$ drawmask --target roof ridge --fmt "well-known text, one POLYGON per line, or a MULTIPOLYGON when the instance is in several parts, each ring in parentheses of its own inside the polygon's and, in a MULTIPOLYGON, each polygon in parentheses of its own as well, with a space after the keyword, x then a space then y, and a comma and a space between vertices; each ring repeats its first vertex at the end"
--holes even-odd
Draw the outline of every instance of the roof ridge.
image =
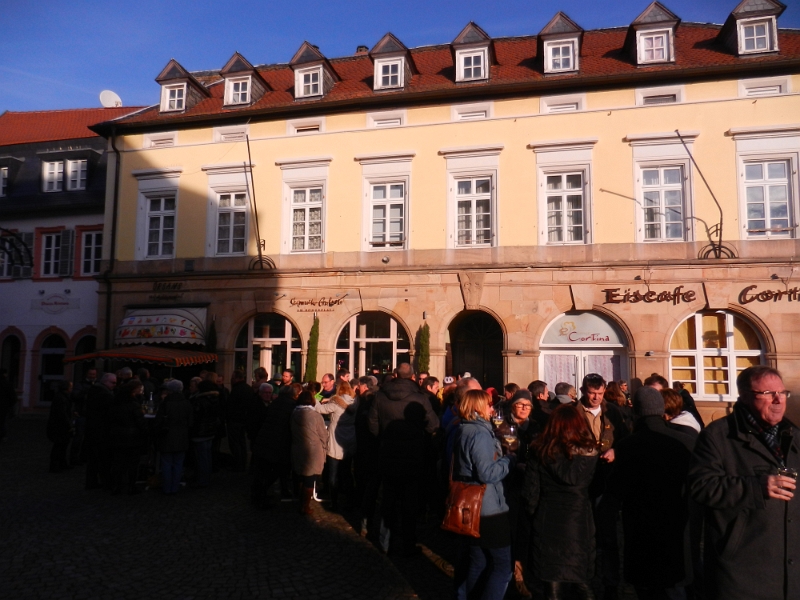
POLYGON ((7 114, 24 114, 45 113, 68 112, 99 110, 106 110, 110 109, 114 110, 125 109, 129 109, 133 110, 144 108, 147 106, 131 106, 109 107, 101 107, 72 108, 40 110, 22 111, 15 111, 7 110, 3 113, 0 116, 7 114))

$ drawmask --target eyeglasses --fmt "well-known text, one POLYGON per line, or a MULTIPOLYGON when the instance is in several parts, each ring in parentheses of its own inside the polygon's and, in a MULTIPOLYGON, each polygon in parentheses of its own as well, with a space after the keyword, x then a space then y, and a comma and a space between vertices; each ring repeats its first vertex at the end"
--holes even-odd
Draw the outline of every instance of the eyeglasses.
POLYGON ((773 398, 777 397, 780 399, 785 400, 791 397, 791 393, 789 390, 775 391, 763 391, 751 390, 755 396, 759 396, 773 398))
POLYGON ((528 403, 516 403, 513 405, 524 409, 532 409, 532 404, 528 403))

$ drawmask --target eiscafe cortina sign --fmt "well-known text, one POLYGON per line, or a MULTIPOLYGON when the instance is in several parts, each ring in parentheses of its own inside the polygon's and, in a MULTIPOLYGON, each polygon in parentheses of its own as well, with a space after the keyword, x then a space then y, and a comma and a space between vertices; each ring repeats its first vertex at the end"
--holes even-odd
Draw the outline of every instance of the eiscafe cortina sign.
MULTIPOLYGON (((682 286, 677 286, 673 290, 659 292, 650 290, 646 292, 632 291, 628 288, 622 292, 622 288, 610 288, 601 290, 606 295, 602 304, 631 304, 640 302, 651 303, 669 303, 673 305, 692 302, 697 298, 694 290, 684 290, 682 286)), ((759 290, 756 284, 743 288, 738 296, 738 304, 745 305, 755 302, 778 302, 783 300, 791 302, 800 301, 800 287, 787 288, 783 290, 775 290, 771 289, 759 290)))

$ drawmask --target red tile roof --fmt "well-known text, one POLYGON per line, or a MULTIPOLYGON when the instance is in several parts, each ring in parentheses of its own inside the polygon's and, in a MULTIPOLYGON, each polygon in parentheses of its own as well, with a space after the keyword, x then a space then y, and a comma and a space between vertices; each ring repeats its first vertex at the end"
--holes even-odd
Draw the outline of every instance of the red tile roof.
POLYGON ((99 108, 21 112, 8 111, 0 114, 0 146, 5 146, 19 144, 96 137, 96 133, 87 128, 91 125, 114 119, 141 109, 141 107, 115 107, 113 108, 99 108))
POLYGON ((406 101, 422 100, 435 94, 449 94, 454 98, 471 94, 513 93, 515 89, 535 93, 535 88, 547 93, 584 86, 606 84, 633 77, 643 83, 656 84, 664 79, 736 70, 755 72, 765 69, 785 68, 797 72, 800 65, 800 30, 779 30, 779 53, 741 58, 728 52, 717 38, 721 27, 717 25, 683 23, 677 27, 675 38, 675 63, 637 66, 623 49, 628 29, 623 27, 584 32, 578 72, 544 76, 537 55, 537 36, 493 39, 496 63, 491 66, 489 82, 456 83, 452 51, 449 45, 431 46, 410 50, 417 71, 404 89, 393 92, 376 92, 372 90, 373 63, 367 54, 329 60, 340 79, 325 97, 298 101, 293 98, 294 75, 288 64, 255 67, 272 89, 249 107, 223 108, 224 86, 215 84, 222 80, 213 71, 196 74, 212 94, 184 112, 161 114, 157 105, 120 121, 131 126, 157 126, 175 122, 214 119, 226 115, 248 116, 269 112, 317 110, 327 105, 345 105, 354 101, 363 105, 378 104, 383 100, 394 103, 406 101))

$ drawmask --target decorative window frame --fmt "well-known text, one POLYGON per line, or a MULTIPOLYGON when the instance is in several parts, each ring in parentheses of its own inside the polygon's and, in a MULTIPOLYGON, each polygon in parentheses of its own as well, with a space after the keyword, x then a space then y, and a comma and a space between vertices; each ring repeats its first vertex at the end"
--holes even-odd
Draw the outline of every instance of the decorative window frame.
POLYGON ((183 112, 186 108, 188 97, 188 88, 186 83, 180 83, 178 84, 168 84, 162 85, 160 109, 161 112, 183 112), (169 90, 182 89, 183 93, 182 104, 181 108, 169 108, 169 90))
POLYGON ((405 80, 406 60, 404 56, 393 56, 395 57, 376 58, 374 62, 374 84, 373 88, 375 91, 401 89, 405 87, 405 80), (398 64, 398 79, 399 83, 396 85, 382 85, 382 66, 391 64, 398 64))
POLYGON ((401 110, 375 112, 366 114, 368 129, 385 129, 405 126, 407 121, 407 109, 399 109, 401 110))
POLYGON ((737 43, 739 55, 747 55, 760 54, 779 51, 776 17, 772 16, 764 16, 745 19, 741 19, 737 20, 737 43), (767 49, 757 49, 747 50, 745 47, 745 35, 744 28, 748 26, 754 26, 760 24, 766 24, 767 28, 767 49))
POLYGON ((556 114, 578 112, 585 110, 586 104, 586 93, 579 93, 576 94, 563 95, 540 97, 540 113, 545 114, 556 114), (572 108, 573 104, 575 108, 572 108))
POLYGON ((45 193, 58 193, 64 191, 64 174, 65 160, 60 160, 52 161, 42 160, 42 191, 45 193), (49 165, 55 165, 54 169, 55 173, 51 179, 49 175, 49 165), (48 184, 52 182, 54 185, 54 189, 48 189, 48 184))
MULTIPOLYGON (((675 243, 690 242, 696 240, 694 172, 690 156, 675 132, 664 132, 662 133, 628 134, 625 139, 632 148, 634 183, 634 196, 636 200, 634 204, 635 243, 675 243), (647 240, 644 233, 644 214, 642 176, 642 169, 650 167, 668 167, 679 166, 683 169, 684 179, 684 237, 680 240, 663 239, 647 240)), ((691 153, 695 139, 699 136, 699 131, 679 131, 691 153)))
POLYGON ((249 124, 220 127, 215 127, 213 130, 213 134, 214 142, 219 143, 229 143, 244 142, 249 134, 249 124))
POLYGON ((675 58, 674 43, 674 30, 669 27, 659 27, 655 28, 640 29, 636 31, 637 59, 637 64, 642 65, 661 64, 674 62, 675 58), (644 37, 655 36, 663 33, 666 37, 665 44, 665 58, 649 60, 645 59, 644 37))
POLYGON ((740 240, 797 239, 800 235, 800 143, 800 124, 775 126, 732 128, 726 133, 734 139, 736 145, 737 191, 739 203, 740 240), (750 236, 747 230, 747 207, 745 187, 744 167, 747 162, 776 161, 789 161, 790 227, 794 227, 788 236, 750 236))
POLYGON ((134 254, 135 260, 170 260, 176 256, 180 232, 178 222, 180 203, 179 180, 183 169, 179 167, 166 167, 168 168, 135 170, 131 173, 138 181, 138 189, 135 245, 134 254), (148 204, 149 198, 172 194, 176 201, 175 215, 176 223, 175 230, 174 251, 172 257, 147 255, 148 231, 147 226, 148 204))
POLYGON ((641 88, 635 89, 635 101, 637 106, 658 106, 675 104, 679 104, 685 101, 685 85, 675 85, 673 86, 664 86, 641 88), (675 100, 666 102, 656 102, 648 103, 647 98, 662 98, 668 96, 675 96, 675 100))
POLYGON ((321 64, 315 66, 303 68, 299 68, 294 71, 295 81, 295 99, 308 98, 315 98, 323 96, 325 87, 323 66, 321 64), (316 93, 311 92, 307 94, 304 91, 304 87, 303 78, 305 74, 315 73, 314 72, 318 73, 318 92, 316 93))
POLYGON ((252 208, 249 190, 249 178, 254 164, 245 165, 237 163, 230 164, 204 165, 200 168, 208 175, 208 205, 206 224, 206 234, 205 257, 232 257, 249 255, 254 243, 250 217, 252 208), (218 253, 217 248, 219 205, 219 195, 224 194, 236 194, 241 193, 246 193, 245 222, 245 246, 243 252, 234 252, 218 253))
POLYGON ((362 191, 364 200, 362 204, 362 252, 380 252, 396 250, 406 250, 410 248, 411 231, 410 226, 410 209, 411 163, 416 154, 412 151, 405 152, 357 156, 353 158, 362 165, 362 191), (402 245, 376 244, 371 241, 372 225, 372 199, 371 194, 372 186, 384 183, 388 184, 402 182, 404 186, 403 241, 402 245))
POLYGON ((177 144, 177 131, 171 131, 169 132, 148 133, 143 136, 143 149, 149 149, 172 147, 177 144))
POLYGON ((578 36, 571 36, 562 38, 550 39, 544 41, 544 71, 546 74, 555 73, 565 73, 579 71, 579 53, 580 45, 578 36), (552 50, 556 47, 567 46, 568 45, 571 47, 572 53, 571 57, 573 65, 569 68, 554 68, 553 63, 552 50))
POLYGON ((67 191, 81 191, 86 190, 88 178, 89 160, 84 158, 79 158, 77 159, 70 159, 66 160, 65 171, 65 176, 67 191), (77 181, 73 184, 73 166, 77 166, 77 181))
POLYGON ((37 250, 39 258, 37 262, 37 279, 56 279, 60 278, 59 267, 61 260, 61 253, 62 249, 61 238, 64 228, 55 231, 43 230, 37 230, 39 237, 37 250), (54 272, 45 274, 46 259, 45 258, 46 249, 45 248, 48 238, 52 238, 54 245, 57 240, 57 247, 55 246, 50 250, 57 254, 58 258, 52 259, 49 264, 54 272))
POLYGON ((738 80, 738 94, 740 98, 754 98, 765 97, 788 94, 792 92, 791 80, 791 76, 781 76, 777 77, 755 78, 738 80))
MULTIPOLYGON (((73 270, 73 279, 78 280, 89 280, 94 278, 100 271, 85 272, 83 268, 84 259, 83 255, 86 247, 85 242, 85 236, 88 234, 93 235, 100 234, 102 242, 100 246, 101 252, 100 260, 101 264, 104 257, 102 249, 105 241, 105 238, 102 224, 97 225, 81 226, 75 226, 75 252, 73 270)), ((93 257, 89 260, 93 262, 97 259, 93 257)))
POLYGON ((329 177, 329 168, 333 157, 327 156, 317 157, 291 158, 275 160, 275 164, 282 169, 282 205, 280 254, 320 254, 325 252, 327 233, 327 208, 328 204, 327 191, 327 184, 329 177), (322 214, 322 241, 320 250, 312 250, 292 251, 292 194, 294 189, 309 186, 321 186, 323 191, 322 214))
POLYGON ((326 130, 326 117, 322 116, 323 117, 307 118, 290 120, 286 122, 286 134, 291 136, 298 135, 309 135, 317 133, 324 133, 326 130))
POLYGON ((456 65, 456 82, 464 82, 485 81, 489 79, 489 50, 488 46, 482 46, 480 47, 470 47, 457 49, 455 53, 456 65), (464 70, 464 58, 472 56, 481 56, 482 73, 481 77, 465 77, 464 70))
POLYGON ((500 165, 499 156, 504 148, 504 144, 492 144, 494 145, 448 148, 439 149, 439 155, 446 159, 447 182, 446 236, 446 249, 467 248, 479 248, 498 247, 501 242, 498 225, 500 214, 499 206, 500 176, 500 165), (461 246, 457 244, 457 180, 462 178, 488 176, 492 181, 491 211, 492 225, 492 242, 488 244, 473 244, 461 246))
POLYGON ((451 121, 457 122, 460 121, 476 121, 494 118, 494 101, 488 101, 487 102, 451 105, 451 121))
POLYGON ((537 179, 536 203, 539 227, 539 244, 554 246, 591 244, 593 235, 592 169, 593 159, 593 149, 599 138, 580 139, 531 142, 527 147, 534 151, 536 159, 537 179), (547 213, 547 194, 546 183, 548 175, 563 174, 569 172, 580 172, 583 176, 583 201, 584 239, 580 241, 550 242, 548 238, 547 213))
POLYGON ((251 104, 253 98, 252 75, 247 75, 245 76, 230 77, 225 79, 224 102, 224 106, 245 106, 251 104), (246 100, 242 101, 234 101, 233 97, 235 92, 233 88, 235 83, 241 83, 246 81, 247 85, 246 100))

